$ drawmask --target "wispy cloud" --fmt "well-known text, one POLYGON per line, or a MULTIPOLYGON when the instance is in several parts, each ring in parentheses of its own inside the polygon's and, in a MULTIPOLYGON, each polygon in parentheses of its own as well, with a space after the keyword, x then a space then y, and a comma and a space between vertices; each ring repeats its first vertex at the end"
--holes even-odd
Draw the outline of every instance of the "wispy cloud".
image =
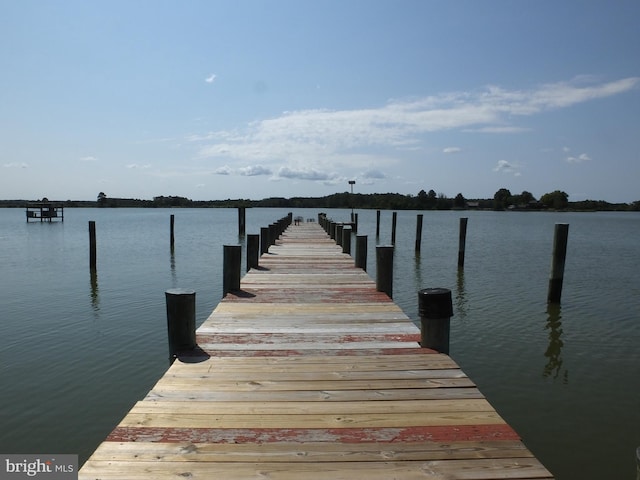
POLYGON ((217 77, 217 75, 212 73, 213 74, 211 74, 205 78, 205 82, 210 84, 214 82, 217 77))
POLYGON ((29 165, 27 163, 23 162, 9 162, 11 163, 7 163, 3 164, 3 167, 6 168, 20 168, 25 169, 29 167, 29 165))
POLYGON ((80 158, 80 161, 87 162, 94 162, 98 161, 98 158, 93 156, 86 156, 80 158))
POLYGON ((520 167, 517 165, 512 163, 505 160, 499 160, 496 165, 493 169, 493 171, 501 173, 509 174, 513 174, 515 176, 521 176, 520 167))
POLYGON ((586 161, 590 161, 592 159, 585 153, 583 153, 577 156, 568 156, 565 160, 569 163, 581 163, 586 161))
MULTIPOLYGON (((201 144, 197 147, 199 158, 223 162, 231 166, 224 174, 248 174, 254 171, 244 165, 259 165, 273 173, 273 177, 301 179, 324 182, 340 177, 336 172, 365 167, 375 170, 394 161, 394 153, 425 145, 431 133, 452 130, 499 134, 511 134, 529 130, 514 123, 521 117, 531 116, 551 110, 565 108, 595 99, 618 95, 636 88, 640 82, 640 76, 596 84, 593 78, 582 76, 570 81, 546 84, 527 90, 510 90, 496 86, 490 86, 477 91, 444 93, 420 98, 392 100, 382 106, 362 109, 346 110, 314 109, 285 112, 278 116, 250 123, 243 129, 195 134, 188 137, 189 142, 201 144)), ((460 151, 459 147, 446 147, 442 153, 455 153, 460 151)), ((505 163, 497 171, 510 171, 505 163)), ((511 173, 518 174, 517 167, 511 165, 511 173)))
POLYGON ((443 153, 447 154, 451 154, 458 153, 462 151, 462 149, 458 147, 447 147, 443 149, 443 153))
POLYGON ((147 169, 151 168, 151 165, 150 164, 146 164, 142 165, 135 163, 131 163, 133 164, 127 164, 126 167, 128 169, 147 169))

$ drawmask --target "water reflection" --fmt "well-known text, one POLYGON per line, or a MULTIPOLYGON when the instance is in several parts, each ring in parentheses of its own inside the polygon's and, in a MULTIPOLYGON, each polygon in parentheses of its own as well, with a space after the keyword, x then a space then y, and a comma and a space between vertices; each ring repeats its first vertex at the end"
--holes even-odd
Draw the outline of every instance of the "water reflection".
POLYGON ((466 319, 467 311, 468 301, 466 297, 465 280, 464 275, 464 269, 459 268, 457 272, 457 286, 455 298, 456 306, 456 313, 461 321, 466 319))
POLYGON ((90 268, 90 288, 91 306, 95 313, 99 312, 100 308, 100 301, 98 283, 97 268, 90 268))
POLYGON ((561 306, 558 304, 549 304, 547 308, 548 320, 545 329, 549 331, 549 344, 544 356, 549 359, 543 370, 543 377, 549 377, 555 380, 561 377, 564 384, 568 384, 568 371, 565 367, 563 370, 562 349, 563 345, 562 336, 563 332, 561 318, 561 306))

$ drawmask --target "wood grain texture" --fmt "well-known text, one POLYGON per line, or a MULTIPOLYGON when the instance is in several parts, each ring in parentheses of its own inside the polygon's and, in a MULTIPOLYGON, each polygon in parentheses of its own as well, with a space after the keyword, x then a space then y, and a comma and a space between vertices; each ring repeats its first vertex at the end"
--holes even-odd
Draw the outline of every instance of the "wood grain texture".
POLYGON ((386 294, 376 291, 375 283, 314 222, 290 226, 241 282, 240 291, 228 293, 197 331, 198 350, 183 352, 145 397, 138 401, 79 471, 79 479, 318 479, 549 479, 553 477, 530 452, 451 357, 419 346, 419 329, 386 294))

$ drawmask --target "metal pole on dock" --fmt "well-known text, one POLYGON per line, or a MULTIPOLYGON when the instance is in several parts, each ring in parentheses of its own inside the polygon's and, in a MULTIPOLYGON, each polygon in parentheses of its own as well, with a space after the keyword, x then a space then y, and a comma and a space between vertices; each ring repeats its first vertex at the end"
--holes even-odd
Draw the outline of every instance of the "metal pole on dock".
POLYGON ((397 216, 397 212, 393 212, 392 215, 392 225, 391 244, 395 246, 396 240, 396 236, 397 216))
POLYGON ((342 230, 342 252, 350 255, 351 253, 351 234, 352 230, 351 227, 344 226, 342 230))
POLYGON ((423 224, 423 214, 418 214, 417 217, 416 231, 415 250, 416 252, 420 252, 421 250, 422 228, 423 224))
POLYGON ((195 319, 196 304, 195 300, 196 296, 196 292, 192 290, 178 289, 170 289, 165 292, 166 301, 167 321, 170 359, 172 363, 178 352, 182 351, 193 350, 196 346, 195 319))
POLYGON ((170 214, 170 247, 173 251, 175 242, 174 234, 174 230, 175 218, 174 214, 170 214))
POLYGON ((241 245, 224 245, 223 248, 224 252, 223 265, 223 298, 228 293, 232 291, 236 291, 240 290, 241 268, 241 245))
POLYGON ((247 263, 246 267, 248 272, 252 268, 258 268, 259 264, 260 237, 261 235, 255 234, 249 234, 247 237, 247 263))
POLYGON ((388 245, 386 246, 376 246, 376 285, 377 291, 384 292, 392 299, 393 283, 393 267, 394 245, 388 245))
POLYGON ((568 239, 568 234, 569 224, 556 224, 554 232, 553 250, 552 259, 551 272, 549 282, 547 303, 560 303, 562 289, 568 239))
POLYGON ((367 270, 367 259, 368 237, 365 235, 356 235, 356 243, 355 266, 361 268, 365 271, 367 270))
POLYGON ((89 232, 90 254, 90 268, 95 270, 97 263, 96 237, 96 228, 95 221, 89 221, 89 232))
POLYGON ((464 218, 460 218, 459 240, 458 263, 458 268, 463 268, 464 266, 465 253, 466 243, 466 238, 467 226, 468 218, 462 217, 464 218))
POLYGON ((449 354, 450 326, 450 317, 453 316, 453 311, 451 291, 445 288, 429 288, 418 291, 419 303, 419 313, 421 324, 421 347, 433 349, 441 353, 449 354))

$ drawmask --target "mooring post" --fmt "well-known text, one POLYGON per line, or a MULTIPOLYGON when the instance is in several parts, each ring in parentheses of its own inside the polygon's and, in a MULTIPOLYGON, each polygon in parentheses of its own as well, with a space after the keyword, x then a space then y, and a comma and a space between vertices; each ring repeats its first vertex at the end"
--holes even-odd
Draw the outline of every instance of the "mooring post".
POLYGON ((170 248, 173 250, 175 242, 174 234, 174 230, 175 218, 174 214, 170 214, 170 248))
POLYGON ((429 348, 445 354, 449 354, 450 326, 450 317, 453 316, 453 309, 451 291, 445 288, 429 288, 418 291, 419 301, 419 313, 421 324, 421 340, 420 344, 422 348, 429 348))
POLYGON ((385 246, 376 246, 376 285, 377 291, 384 292, 392 299, 393 283, 393 267, 394 245, 387 245, 385 246))
POLYGON ((352 227, 352 231, 355 235, 357 233, 358 229, 358 213, 355 213, 354 217, 354 221, 352 227))
POLYGON ((366 235, 356 235, 356 244, 355 267, 362 268, 365 272, 367 268, 367 257, 368 239, 366 235))
POLYGON ((396 236, 397 216, 397 212, 393 212, 392 215, 392 225, 391 244, 395 246, 396 240, 396 236))
POLYGON ((416 252, 420 252, 421 250, 422 227, 423 223, 423 214, 418 214, 417 217, 416 231, 415 250, 416 252))
POLYGON ((195 319, 196 303, 196 294, 194 290, 176 289, 170 289, 165 292, 166 301, 167 321, 170 361, 172 364, 178 352, 192 350, 196 347, 195 319))
POLYGON ((336 234, 336 222, 332 221, 330 221, 329 226, 329 235, 332 240, 335 240, 336 234))
POLYGON ((341 223, 336 225, 335 240, 337 245, 342 246, 343 234, 344 224, 341 223))
POLYGON ((276 244, 276 240, 278 237, 277 228, 277 224, 273 223, 269 225, 269 246, 274 245, 276 244))
POLYGON ((249 234, 247 237, 247 263, 246 268, 248 272, 252 268, 258 268, 259 265, 260 235, 256 234, 249 234))
POLYGON ((468 218, 460 218, 459 239, 458 264, 458 268, 464 268, 465 251, 466 245, 466 240, 467 224, 468 218))
POLYGON ((246 208, 244 207, 238 207, 238 220, 239 236, 244 236, 246 232, 246 208))
POLYGON ((260 254, 264 254, 268 252, 269 246, 269 228, 267 227, 261 227, 260 232, 260 254))
POLYGON ((342 252, 350 255, 351 253, 351 234, 352 230, 351 227, 345 226, 344 226, 342 230, 342 243, 341 241, 342 248, 342 252))
POLYGON ((380 225, 381 211, 379 210, 377 210, 376 215, 376 237, 377 239, 380 235, 380 225))
POLYGON ((560 303, 562 289, 568 239, 568 234, 569 224, 555 224, 552 261, 548 290, 548 303, 560 303))
POLYGON ((95 270, 97 263, 96 237, 96 228, 95 221, 88 221, 89 228, 89 232, 90 254, 90 268, 95 270))
POLYGON ((241 264, 241 245, 224 245, 223 248, 224 252, 223 265, 223 298, 228 292, 240 290, 241 264))

